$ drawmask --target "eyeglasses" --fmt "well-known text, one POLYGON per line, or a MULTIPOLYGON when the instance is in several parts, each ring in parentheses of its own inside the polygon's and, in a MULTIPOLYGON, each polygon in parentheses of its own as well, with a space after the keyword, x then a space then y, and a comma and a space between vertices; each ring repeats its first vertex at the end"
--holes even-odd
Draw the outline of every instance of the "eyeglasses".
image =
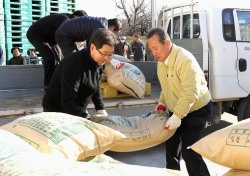
POLYGON ((111 59, 113 55, 114 54, 109 55, 105 54, 100 51, 99 50, 98 48, 97 50, 102 57, 108 57, 106 58, 111 59))

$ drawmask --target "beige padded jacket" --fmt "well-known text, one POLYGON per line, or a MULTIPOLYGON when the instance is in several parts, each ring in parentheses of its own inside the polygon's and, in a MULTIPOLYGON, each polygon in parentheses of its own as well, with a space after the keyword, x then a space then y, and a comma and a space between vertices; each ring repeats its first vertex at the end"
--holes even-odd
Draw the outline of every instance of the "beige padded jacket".
POLYGON ((185 117, 188 113, 199 109, 206 105, 210 101, 211 97, 210 93, 208 89, 204 74, 194 56, 188 51, 184 49, 173 44, 172 46, 172 50, 168 58, 167 66, 164 62, 158 62, 157 74, 160 82, 162 90, 158 101, 167 105, 168 109, 180 118, 185 117))

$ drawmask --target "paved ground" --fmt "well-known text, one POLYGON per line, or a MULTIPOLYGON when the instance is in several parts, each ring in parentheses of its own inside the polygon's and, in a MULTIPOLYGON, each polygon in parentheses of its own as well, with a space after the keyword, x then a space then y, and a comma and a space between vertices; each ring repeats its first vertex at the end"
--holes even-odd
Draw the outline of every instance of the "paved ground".
MULTIPOLYGON (((38 112, 42 111, 41 105, 43 93, 43 90, 14 90, 10 91, 0 91, 0 126, 11 121, 15 119, 9 115, 7 119, 5 115, 8 114, 8 115, 18 113, 30 112, 34 111, 38 112)), ((152 92, 150 96, 146 96, 144 99, 139 100, 131 97, 127 98, 105 99, 104 101, 107 108, 107 112, 111 115, 130 116, 134 116, 147 113, 153 110, 155 106, 155 103, 159 93, 159 85, 153 82, 152 87, 152 92), (132 104, 138 105, 135 107, 128 106, 132 104)), ((152 167, 158 167, 165 168, 165 152, 164 145, 162 144, 145 150, 134 152, 107 152, 106 154, 121 162, 152 167)), ((228 114, 223 114, 222 119, 219 125, 214 125, 205 129, 204 136, 212 132, 227 126, 233 123, 237 122, 236 117, 228 114)), ((211 174, 211 176, 221 176, 230 169, 216 164, 210 161, 205 159, 211 174)), ((183 161, 181 163, 182 171, 182 175, 187 175, 183 161)), ((91 109, 94 105, 90 105, 90 114, 95 113, 91 109)))

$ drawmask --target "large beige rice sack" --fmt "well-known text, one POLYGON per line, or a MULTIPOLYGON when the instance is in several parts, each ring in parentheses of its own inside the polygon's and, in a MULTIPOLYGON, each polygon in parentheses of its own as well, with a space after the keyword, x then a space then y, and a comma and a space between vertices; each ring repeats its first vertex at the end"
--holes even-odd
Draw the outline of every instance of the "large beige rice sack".
POLYGON ((146 80, 144 75, 139 68, 129 63, 124 63, 124 67, 120 69, 115 69, 112 65, 108 64, 107 63, 107 67, 105 69, 105 73, 107 77, 107 81, 110 86, 122 92, 130 95, 137 98, 143 98, 145 94, 146 86, 146 80))
POLYGON ((106 126, 125 134, 127 138, 116 141, 114 145, 110 149, 110 151, 125 152, 136 151, 146 149, 160 144, 164 142, 170 138, 175 132, 175 130, 164 130, 164 126, 168 117, 166 113, 162 111, 153 111, 149 113, 142 115, 131 117, 114 116, 110 115, 106 116, 92 116, 90 120, 106 126))
POLYGON ((250 170, 250 119, 247 119, 231 125, 227 127, 214 132, 208 135, 201 139, 191 146, 192 149, 203 156, 212 161, 219 164, 230 168, 244 170, 250 170))
MULTIPOLYGON (((17 136, 7 131, 0 129, 0 160, 7 158, 11 156, 13 156, 19 153, 31 151, 37 151, 32 147, 26 142, 21 139, 17 136)), ((0 172, 1 174, 1 170, 0 172)))
POLYGON ((133 165, 125 164, 94 163, 74 161, 50 156, 38 152, 32 153, 23 153, 4 159, 0 161, 0 175, 3 176, 133 176, 139 174, 145 176, 173 176, 166 173, 166 169, 164 168, 149 167, 133 165))
MULTIPOLYGON (((35 147, 33 147, 19 137, 5 130, 0 129, 0 160, 7 158, 14 155, 26 152, 39 152, 33 148, 35 147)), ((84 162, 101 163, 105 162, 106 163, 123 163, 119 161, 114 159, 111 157, 104 154, 100 154, 102 155, 99 155, 91 157, 85 159, 84 162)))
POLYGON ((117 140, 124 138, 125 136, 119 132, 105 126, 93 122, 83 118, 67 114, 62 113, 50 112, 43 112, 41 113, 35 114, 22 117, 0 127, 0 128, 11 132, 19 136, 39 151, 49 154, 64 157, 69 159, 78 160, 83 160, 88 157, 92 156, 99 155, 110 149, 110 148, 115 142, 117 140))

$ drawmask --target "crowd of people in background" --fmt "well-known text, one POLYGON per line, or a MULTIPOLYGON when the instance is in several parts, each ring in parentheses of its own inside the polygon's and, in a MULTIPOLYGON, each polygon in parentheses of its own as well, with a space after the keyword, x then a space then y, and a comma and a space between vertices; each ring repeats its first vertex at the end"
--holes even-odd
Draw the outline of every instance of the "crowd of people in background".
MULTIPOLYGON (((133 40, 129 43, 127 41, 127 36, 117 34, 121 27, 121 22, 117 18, 109 19, 101 17, 91 17, 83 10, 78 10, 71 14, 67 13, 62 13, 49 15, 37 20, 34 24, 30 26, 27 32, 27 37, 29 41, 34 47, 34 49, 28 49, 26 56, 22 54, 20 47, 13 47, 11 51, 13 57, 7 61, 6 65, 16 65, 39 64, 44 64, 44 76, 45 78, 44 83, 46 88, 51 78, 56 67, 62 59, 69 54, 80 50, 84 48, 88 47, 91 34, 96 30, 104 28, 107 28, 111 31, 116 34, 117 40, 114 53, 129 59, 132 61, 155 61, 154 57, 144 42, 140 39, 140 35, 136 33, 132 36, 133 40), (37 52, 40 56, 38 58, 37 52)), ((0 48, 1 55, 3 55, 2 48, 0 48)), ((2 62, 4 58, 0 58, 0 62, 2 62)), ((113 65, 117 65, 119 63, 112 63, 113 65)))
POLYGON ((155 61, 155 59, 153 55, 146 44, 142 41, 139 34, 135 33, 132 37, 132 42, 131 40, 130 45, 127 41, 127 37, 123 35, 122 36, 118 36, 117 43, 115 47, 115 51, 114 54, 120 55, 131 60, 132 61, 155 61))
MULTIPOLYGON (((137 33, 132 36, 133 40, 129 43, 127 41, 127 36, 123 35, 117 37, 114 53, 115 54, 119 55, 131 60, 132 61, 154 61, 154 57, 151 52, 148 48, 140 38, 141 37, 137 33)), ((11 51, 11 52, 13 56, 7 63, 7 65, 21 65, 36 64, 34 65, 40 64, 44 64, 43 59, 43 58, 40 54, 35 48, 29 49, 27 51, 27 55, 23 55, 21 51, 20 47, 13 47, 11 51)), ((58 39, 58 43, 62 43, 59 46, 61 53, 61 57, 64 57, 69 54, 74 52, 79 51, 87 47, 88 40, 86 40, 79 42, 77 39, 76 41, 72 40, 69 45, 68 39, 64 37, 62 38, 64 39, 58 39), (70 52, 66 51, 70 50, 70 52), (71 47, 68 46, 71 45, 71 47)), ((3 51, 1 47, 0 49, 0 57, 1 55, 0 62, 4 61, 3 60, 3 51)), ((58 61, 56 65, 59 63, 58 61)))

